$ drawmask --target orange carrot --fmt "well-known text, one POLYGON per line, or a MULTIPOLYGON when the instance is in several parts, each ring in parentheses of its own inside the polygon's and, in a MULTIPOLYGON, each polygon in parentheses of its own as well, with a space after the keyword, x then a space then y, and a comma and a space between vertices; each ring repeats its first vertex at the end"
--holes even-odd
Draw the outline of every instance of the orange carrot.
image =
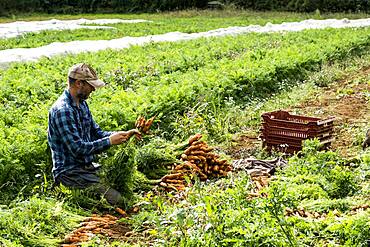
POLYGON ((189 147, 184 151, 184 154, 189 155, 192 151, 199 150, 200 147, 201 149, 201 145, 193 145, 189 147))
POLYGON ((177 191, 179 190, 174 186, 174 185, 169 184, 168 183, 167 188, 177 191))
POLYGON ((197 141, 202 138, 202 134, 198 133, 194 135, 195 136, 190 137, 188 141, 188 142, 190 146, 193 142, 197 141))
POLYGON ((152 124, 154 120, 155 117, 151 117, 153 118, 148 119, 145 124, 146 125, 144 126, 149 128, 152 124))
POLYGON ((162 177, 162 180, 169 179, 177 179, 181 177, 182 179, 183 175, 184 174, 178 173, 174 173, 176 174, 172 174, 164 175, 166 176, 162 177))
POLYGON ((188 173, 189 171, 190 170, 181 169, 180 170, 176 170, 172 171, 173 173, 171 174, 175 174, 180 173, 184 175, 188 173))
POLYGON ((165 181, 165 182, 169 184, 182 184, 185 182, 182 180, 176 180, 172 179, 171 181, 170 179, 165 181))
POLYGON ((194 141, 192 144, 192 146, 195 146, 200 145, 198 146, 203 147, 207 146, 206 142, 202 141, 194 141))
POLYGON ((202 172, 199 171, 198 177, 199 175, 200 180, 204 181, 205 179, 206 181, 208 177, 202 172))
POLYGON ((188 163, 185 163, 188 168, 192 170, 199 171, 200 171, 199 167, 197 167, 197 165, 190 162, 186 162, 188 163))
POLYGON ((232 166, 231 165, 227 165, 225 169, 226 172, 228 172, 232 170, 232 166))
POLYGON ((218 163, 222 165, 227 163, 227 160, 219 160, 219 162, 218 163))
POLYGON ((174 170, 182 170, 184 168, 184 164, 181 164, 176 166, 175 165, 174 170))
POLYGON ((201 156, 198 155, 197 157, 202 161, 200 162, 206 164, 207 163, 207 159, 205 157, 201 156))
POLYGON ((85 222, 96 221, 108 221, 104 218, 99 216, 100 217, 89 217, 85 219, 85 222))
POLYGON ((207 174, 208 170, 208 164, 206 162, 204 166, 204 170, 207 174))
POLYGON ((73 243, 80 242, 80 238, 79 237, 69 236, 69 237, 67 236, 64 240, 65 243, 73 243))
POLYGON ((141 116, 139 116, 135 123, 135 127, 139 129, 143 127, 143 119, 145 122, 145 119, 141 116))
POLYGON ((81 222, 79 225, 79 227, 81 227, 85 226, 89 224, 89 222, 81 222))
POLYGON ((110 220, 115 220, 113 221, 118 220, 118 218, 114 216, 109 214, 107 214, 103 215, 104 218, 108 218, 110 220))
POLYGON ((227 176, 227 172, 223 171, 220 171, 220 174, 223 176, 227 176))
POLYGON ((102 228, 97 228, 93 230, 92 233, 97 234, 102 232, 102 228))
POLYGON ((201 159, 197 156, 193 155, 188 155, 187 159, 188 157, 188 160, 199 160, 201 159))
POLYGON ((127 213, 125 211, 118 207, 117 208, 116 206, 115 211, 124 216, 127 216, 127 213))
POLYGON ((177 190, 185 190, 185 186, 183 185, 177 185, 175 186, 177 190))
POLYGON ((142 135, 138 133, 134 133, 135 137, 138 141, 141 141, 142 139, 142 135))
POLYGON ((193 151, 192 149, 191 154, 191 155, 202 156, 204 156, 205 158, 206 154, 204 151, 193 151))
POLYGON ((211 153, 207 153, 206 158, 209 159, 217 159, 219 156, 216 154, 211 153))
POLYGON ((201 147, 200 150, 205 152, 208 153, 214 150, 214 148, 210 147, 201 147))

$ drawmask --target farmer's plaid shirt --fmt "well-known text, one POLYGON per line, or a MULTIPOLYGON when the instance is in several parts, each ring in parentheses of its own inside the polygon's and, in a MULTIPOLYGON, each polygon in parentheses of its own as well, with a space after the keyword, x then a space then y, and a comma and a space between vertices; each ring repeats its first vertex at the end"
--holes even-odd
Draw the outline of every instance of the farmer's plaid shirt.
POLYGON ((109 136, 113 132, 102 131, 98 125, 94 121, 87 104, 85 101, 80 102, 79 107, 77 106, 67 88, 64 92, 54 104, 49 111, 48 128, 48 141, 52 152, 53 168, 52 170, 54 179, 64 172, 71 169, 91 164, 94 158, 94 154, 102 151, 110 146, 109 136))

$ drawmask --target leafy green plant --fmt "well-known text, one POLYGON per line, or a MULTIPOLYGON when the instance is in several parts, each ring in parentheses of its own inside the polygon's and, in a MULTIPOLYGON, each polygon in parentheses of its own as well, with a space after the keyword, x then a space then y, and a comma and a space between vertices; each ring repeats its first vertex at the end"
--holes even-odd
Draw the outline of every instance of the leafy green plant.
POLYGON ((359 188, 358 183, 358 179, 355 178, 359 175, 348 169, 339 166, 335 166, 329 173, 327 178, 330 186, 329 185, 328 193, 331 198, 342 198, 353 195, 356 191, 357 192, 359 188))
POLYGON ((2 134, 5 137, 0 150, 0 167, 8 176, 0 177, 2 184, 13 183, 14 191, 33 180, 33 176, 42 172, 33 170, 35 164, 41 164, 45 174, 49 174, 50 158, 46 144, 47 110, 63 89, 66 69, 78 60, 82 60, 99 69, 98 73, 106 72, 104 80, 112 81, 113 72, 123 68, 137 74, 130 83, 130 87, 113 83, 110 86, 96 92, 89 102, 93 115, 102 128, 110 130, 126 129, 132 127, 138 115, 158 115, 158 125, 155 131, 167 140, 185 140, 191 132, 200 130, 205 133, 212 134, 221 142, 229 137, 224 129, 231 128, 232 118, 219 116, 229 113, 233 106, 242 106, 253 100, 269 96, 304 80, 310 72, 319 70, 323 63, 342 59, 352 53, 359 54, 368 47, 367 28, 362 29, 324 30, 308 30, 300 33, 274 34, 254 34, 171 43, 159 43, 117 51, 108 50, 92 54, 88 53, 51 59, 43 59, 36 63, 14 64, 11 68, 1 71, 0 94, 4 106, 0 112, 0 123, 2 134), (108 56, 110 61, 106 63, 96 61, 105 61, 108 56), (198 54, 205 54, 201 58, 198 54))
POLYGON ((123 197, 125 206, 128 207, 132 202, 133 197, 134 179, 134 173, 136 166, 134 159, 136 151, 132 139, 124 146, 117 148, 119 149, 114 156, 109 158, 109 159, 104 166, 102 173, 102 175, 104 182, 120 192, 123 197))
POLYGON ((148 143, 143 145, 138 146, 136 155, 135 156, 135 162, 139 171, 144 173, 147 177, 152 178, 158 178, 162 176, 167 173, 168 169, 167 166, 171 166, 179 161, 178 159, 181 154, 181 151, 175 151, 179 148, 177 146, 159 138, 155 138, 148 143))
POLYGON ((67 232, 78 225, 78 222, 85 218, 70 210, 63 202, 59 202, 54 199, 48 198, 38 198, 32 197, 27 200, 20 202, 15 202, 8 208, 0 208, 0 244, 7 246, 53 246, 59 243, 67 232), (2 241, 5 237, 6 241, 2 241))

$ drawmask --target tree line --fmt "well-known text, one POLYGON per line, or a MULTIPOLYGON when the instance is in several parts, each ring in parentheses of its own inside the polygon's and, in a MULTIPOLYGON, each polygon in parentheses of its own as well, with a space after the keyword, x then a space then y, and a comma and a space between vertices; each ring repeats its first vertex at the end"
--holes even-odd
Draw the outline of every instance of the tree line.
POLYGON ((237 8, 257 10, 275 10, 286 11, 309 12, 317 10, 324 12, 369 12, 370 8, 370 0, 222 0, 218 1, 198 0, 16 0, 0 0, 0 14, 4 15, 16 12, 31 12, 58 13, 64 13, 68 14, 79 13, 110 12, 148 12, 163 11, 180 10, 194 8, 220 7, 227 5, 232 5, 237 8), (214 3, 210 5, 210 1, 214 3))

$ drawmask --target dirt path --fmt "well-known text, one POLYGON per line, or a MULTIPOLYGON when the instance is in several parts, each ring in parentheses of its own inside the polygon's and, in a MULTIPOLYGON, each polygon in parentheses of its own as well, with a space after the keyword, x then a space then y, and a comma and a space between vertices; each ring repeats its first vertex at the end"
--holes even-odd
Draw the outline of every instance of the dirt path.
MULTIPOLYGON (((322 118, 326 118, 332 116, 336 116, 335 129, 335 141, 332 143, 331 148, 338 151, 343 157, 349 157, 357 154, 361 149, 361 145, 366 131, 370 126, 370 108, 369 104, 370 96, 370 66, 365 66, 357 72, 352 73, 337 81, 330 84, 328 88, 323 88, 309 100, 305 100, 297 104, 284 109, 290 112, 296 112, 300 115, 304 115, 322 118)), ((252 155, 260 149, 261 143, 257 138, 255 131, 251 131, 251 133, 244 134, 238 137, 233 148, 228 152, 232 157, 237 159, 247 157, 252 155)))
POLYGON ((335 140, 332 144, 332 149, 337 150, 344 156, 350 156, 361 149, 361 143, 370 121, 370 108, 368 102, 370 98, 370 66, 363 68, 356 73, 351 75, 331 84, 327 89, 322 91, 322 93, 311 99, 300 103, 287 109, 289 111, 295 111, 298 109, 300 113, 310 116, 316 116, 321 118, 325 118, 329 116, 336 116, 335 129, 335 140))

